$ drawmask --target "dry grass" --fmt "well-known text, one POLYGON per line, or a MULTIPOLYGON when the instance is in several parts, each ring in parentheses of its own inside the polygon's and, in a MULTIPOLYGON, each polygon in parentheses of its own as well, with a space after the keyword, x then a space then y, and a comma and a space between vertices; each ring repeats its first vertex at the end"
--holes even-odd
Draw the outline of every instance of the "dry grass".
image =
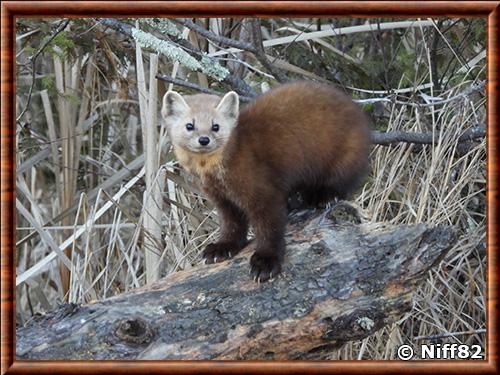
POLYGON ((394 224, 423 222, 456 226, 460 232, 460 239, 436 269, 430 271, 425 284, 421 285, 413 298, 413 310, 397 322, 361 342, 350 343, 332 355, 332 359, 398 359, 396 350, 399 345, 412 342, 416 344, 454 342, 485 347, 486 309, 486 234, 485 222, 486 150, 485 140, 465 150, 455 142, 456 138, 472 124, 482 119, 474 117, 480 112, 484 116, 484 98, 476 102, 465 100, 445 106, 435 113, 435 123, 425 125, 419 122, 417 114, 404 119, 402 108, 393 107, 389 128, 422 131, 433 130, 439 142, 434 146, 426 146, 417 152, 414 146, 405 144, 394 147, 376 147, 372 155, 373 179, 365 187, 357 199, 365 208, 373 220, 390 222, 394 224), (450 337, 417 338, 464 332, 450 337))
MULTIPOLYGON (((132 65, 125 78, 140 85, 134 89, 135 97, 120 97, 118 87, 111 86, 117 94, 107 95, 98 86, 108 79, 93 62, 94 56, 85 56, 85 74, 81 82, 77 82, 75 69, 67 62, 49 61, 47 69, 56 72, 58 96, 52 97, 43 91, 40 100, 34 100, 28 112, 36 124, 36 114, 41 113, 47 134, 42 134, 35 146, 23 143, 22 131, 18 128, 18 170, 24 171, 17 176, 19 207, 17 238, 17 324, 23 324, 35 314, 53 309, 63 300, 78 303, 102 299, 144 285, 149 268, 152 279, 156 278, 151 268, 159 264, 160 276, 195 266, 200 262, 200 250, 218 236, 217 217, 210 203, 201 196, 189 178, 179 171, 162 128, 159 135, 160 148, 148 152, 161 152, 158 171, 154 174, 154 155, 143 156, 142 139, 154 117, 145 116, 159 106, 155 92, 153 79, 146 88, 147 67, 138 51, 137 66, 132 65), (69 291, 64 295, 57 262, 59 253, 68 247, 72 248, 69 291), (154 185, 162 187, 160 194, 145 203, 144 194, 154 185), (64 219, 51 220, 64 210, 69 210, 64 219), (73 95, 84 97, 78 104, 72 99, 73 95), (153 254, 149 261, 144 260, 146 250, 153 254), (57 104, 57 117, 51 110, 57 104)), ((459 144, 455 141, 466 129, 485 121, 485 99, 477 93, 434 106, 420 106, 423 100, 416 95, 408 98, 408 105, 395 103, 385 106, 387 129, 434 133, 436 144, 421 146, 403 144, 387 147, 375 146, 371 156, 372 174, 355 199, 373 221, 385 221, 395 224, 424 222, 457 226, 460 234, 459 241, 414 295, 412 312, 363 341, 350 343, 332 354, 332 359, 397 359, 396 349, 401 343, 430 341, 425 337, 455 333, 451 336, 432 338, 433 342, 452 342, 485 345, 486 303, 485 197, 486 175, 486 142, 459 144)), ((454 98, 478 80, 484 68, 484 60, 477 60, 479 66, 469 71, 459 83, 439 96, 443 98, 454 98)), ((427 46, 424 42, 422 64, 423 80, 403 87, 421 87, 430 77, 427 46)), ((328 30, 315 36, 322 46, 331 49, 333 44, 318 38, 332 34, 328 30)), ((172 75, 184 78, 186 74, 179 66, 172 66, 172 75)), ((280 60, 289 71, 300 72, 301 68, 280 60)), ((206 75, 198 74, 200 85, 207 80, 206 75)), ((219 25, 215 23, 211 26, 219 33, 219 25)), ((22 108, 24 97, 19 97, 18 102, 22 108)), ((425 20, 420 27, 432 24, 425 20)))

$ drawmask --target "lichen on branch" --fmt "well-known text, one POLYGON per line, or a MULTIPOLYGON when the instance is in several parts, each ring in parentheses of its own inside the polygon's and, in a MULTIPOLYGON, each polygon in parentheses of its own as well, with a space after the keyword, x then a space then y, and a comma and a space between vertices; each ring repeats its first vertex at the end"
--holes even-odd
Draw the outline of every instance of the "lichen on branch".
POLYGON ((168 41, 159 38, 149 33, 143 31, 137 28, 132 28, 131 30, 133 39, 143 48, 151 49, 159 54, 163 55, 173 62, 177 62, 180 64, 193 71, 200 71, 219 81, 221 81, 229 75, 229 71, 223 67, 214 59, 208 56, 203 56, 200 62, 181 48, 168 41))
POLYGON ((181 37, 181 32, 174 23, 167 19, 161 18, 143 18, 145 19, 140 19, 140 23, 148 25, 153 28, 157 30, 163 34, 170 35, 176 37, 181 37))

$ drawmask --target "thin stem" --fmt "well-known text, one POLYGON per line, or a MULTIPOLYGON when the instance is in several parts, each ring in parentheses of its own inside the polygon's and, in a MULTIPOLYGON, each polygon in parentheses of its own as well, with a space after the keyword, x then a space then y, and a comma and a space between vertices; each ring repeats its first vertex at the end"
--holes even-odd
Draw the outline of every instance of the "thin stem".
POLYGON ((30 104, 31 99, 35 83, 36 73, 35 65, 36 61, 39 56, 44 50, 54 39, 54 38, 66 28, 70 21, 70 19, 65 21, 61 21, 62 23, 57 29, 55 33, 44 43, 34 55, 30 58, 32 67, 32 80, 28 94, 27 102, 25 107, 18 117, 16 119, 16 123, 19 122, 26 112, 30 104))

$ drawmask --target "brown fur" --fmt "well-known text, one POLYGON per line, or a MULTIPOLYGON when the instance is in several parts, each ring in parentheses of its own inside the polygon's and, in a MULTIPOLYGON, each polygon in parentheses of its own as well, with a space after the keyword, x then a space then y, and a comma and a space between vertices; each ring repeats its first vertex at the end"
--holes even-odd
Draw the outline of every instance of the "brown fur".
POLYGON ((204 256, 209 263, 222 260, 235 254, 245 246, 249 222, 254 229, 256 240, 256 250, 250 261, 253 275, 263 281, 280 272, 285 246, 283 238, 287 214, 287 198, 296 192, 300 193, 306 204, 317 205, 335 198, 344 198, 358 187, 368 170, 369 130, 367 118, 361 109, 348 97, 339 91, 327 86, 305 82, 298 82, 281 86, 261 96, 240 111, 237 125, 219 155, 209 156, 176 150, 180 163, 193 172, 201 176, 204 190, 217 206, 222 228, 220 241, 205 248, 204 256))

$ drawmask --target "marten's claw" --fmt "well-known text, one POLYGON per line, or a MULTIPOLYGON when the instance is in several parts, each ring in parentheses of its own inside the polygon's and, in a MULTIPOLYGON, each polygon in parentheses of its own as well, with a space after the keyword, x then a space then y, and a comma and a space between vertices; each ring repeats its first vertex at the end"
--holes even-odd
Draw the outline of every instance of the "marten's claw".
POLYGON ((258 253, 254 253, 250 259, 251 273, 255 282, 262 283, 267 281, 278 274, 281 270, 281 258, 277 256, 273 255, 262 255, 258 253))
POLYGON ((210 264, 224 261, 233 257, 233 253, 235 255, 245 246, 237 243, 227 242, 219 242, 207 245, 202 254, 203 258, 206 260, 206 264, 210 264))

